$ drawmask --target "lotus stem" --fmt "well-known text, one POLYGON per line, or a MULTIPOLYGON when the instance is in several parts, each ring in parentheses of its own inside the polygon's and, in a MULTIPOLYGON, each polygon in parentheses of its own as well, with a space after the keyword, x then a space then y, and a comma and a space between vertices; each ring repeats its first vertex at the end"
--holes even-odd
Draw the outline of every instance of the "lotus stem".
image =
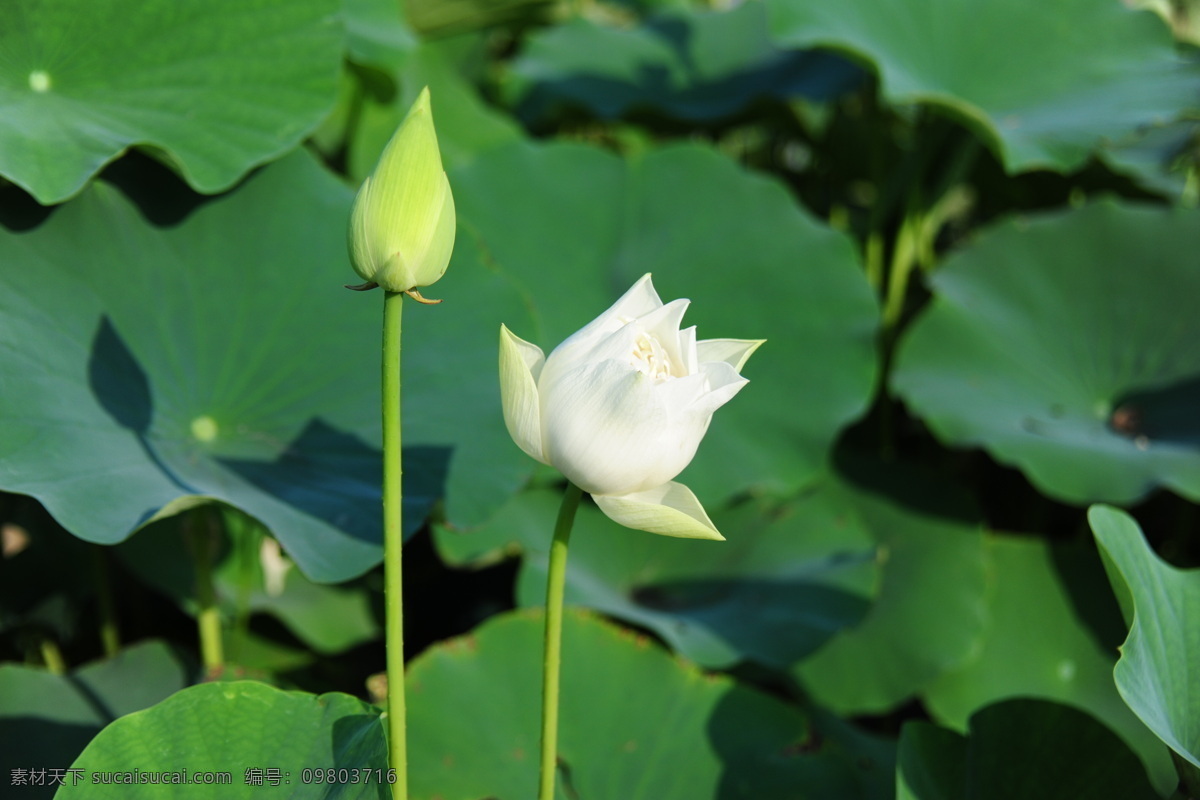
POLYGON ((197 622, 202 664, 210 677, 220 672, 224 666, 224 657, 220 613, 217 603, 212 571, 217 531, 215 509, 210 507, 200 507, 189 512, 184 522, 186 536, 189 543, 194 566, 197 604, 197 622))
POLYGON ((557 760, 558 707, 561 654, 561 635, 565 578, 569 541, 576 512, 582 496, 582 490, 573 484, 568 483, 557 519, 550 552, 545 617, 540 775, 539 800, 553 800, 557 760))
POLYGON ((402 565, 403 534, 402 529, 401 389, 401 327, 404 293, 386 291, 384 302, 382 377, 383 501, 384 552, 386 623, 387 718, 389 765, 394 772, 396 782, 392 786, 393 799, 407 800, 406 718, 404 672, 402 565))

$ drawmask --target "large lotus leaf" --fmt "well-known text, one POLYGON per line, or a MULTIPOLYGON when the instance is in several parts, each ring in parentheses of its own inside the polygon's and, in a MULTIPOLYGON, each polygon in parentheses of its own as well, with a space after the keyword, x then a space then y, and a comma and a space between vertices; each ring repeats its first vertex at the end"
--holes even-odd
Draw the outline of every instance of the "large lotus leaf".
POLYGON ((512 67, 514 79, 510 88, 522 117, 541 123, 561 109, 581 107, 601 118, 616 118, 631 112, 658 113, 685 120, 712 120, 736 114, 758 98, 800 96, 819 101, 828 100, 855 86, 862 73, 848 62, 828 52, 779 50, 769 40, 763 4, 747 3, 724 12, 708 12, 683 8, 657 14, 635 29, 602 25, 581 17, 530 36, 512 67))
MULTIPOLYGON (((746 502, 733 509, 714 511, 712 517, 728 542, 701 542, 657 536, 620 527, 588 503, 578 511, 567 568, 566 602, 600 610, 649 628, 690 659, 710 668, 725 668, 745 658, 783 668, 812 652, 837 631, 860 621, 875 591, 877 567, 873 542, 836 486, 824 486, 795 501, 784 503, 746 502)), ((555 492, 538 490, 519 495, 497 514, 485 530, 462 534, 439 529, 438 542, 454 562, 500 549, 521 549, 526 555, 516 591, 520 605, 544 605, 548 551, 560 495, 555 492)))
POLYGON ((1200 393, 1200 315, 1194 314, 1191 299, 1200 293, 1200 214, 1194 210, 1164 210, 1105 202, 1075 211, 1004 224, 954 256, 931 278, 935 300, 901 343, 892 385, 943 440, 962 445, 982 444, 996 459, 1018 466, 1045 493, 1073 503, 1099 499, 1122 503, 1134 501, 1161 484, 1194 498, 1200 497, 1200 419, 1194 412, 1200 393))
MULTIPOLYGON (((823 737, 797 708, 736 684, 725 676, 707 675, 672 658, 645 639, 580 613, 567 613, 564 618, 560 712, 558 797, 597 800, 693 800, 712 797, 754 800, 867 797, 857 784, 878 765, 860 765, 833 736, 823 737)), ((522 799, 535 794, 538 768, 542 621, 540 614, 521 612, 492 619, 472 634, 432 648, 410 665, 408 687, 410 791, 414 800, 522 799)))
MULTIPOLYGON (((341 581, 374 566, 380 559, 378 412, 380 295, 348 292, 340 287, 350 277, 344 245, 351 193, 300 152, 266 169, 231 195, 206 204, 173 228, 151 228, 119 193, 102 183, 26 234, 0 234, 0 360, 8 383, 0 397, 0 487, 36 496, 71 533, 93 541, 115 543, 153 519, 209 497, 236 506, 267 525, 305 574, 317 581, 341 581)), ((518 485, 525 468, 503 431, 495 382, 495 328, 472 320, 526 318, 519 299, 503 278, 483 267, 468 239, 439 289, 456 298, 441 308, 414 307, 406 321, 406 386, 405 517, 408 530, 416 529, 442 491, 450 451, 466 476, 449 490, 483 502, 518 485), (480 434, 465 423, 490 418, 494 424, 480 434)))
MULTIPOLYGON (((56 675, 43 670, 11 664, 0 664, 0 766, 6 785, 13 785, 12 769, 56 771, 60 777, 100 729, 119 717, 146 708, 184 687, 189 681, 185 670, 168 646, 161 642, 147 641, 124 650, 111 658, 82 666, 67 675, 56 675)), ((44 781, 12 790, 24 797, 45 798, 52 796, 55 789, 53 777, 44 776, 44 781)))
POLYGON ((1200 634, 1194 622, 1200 618, 1200 572, 1177 570, 1162 562, 1147 545, 1135 520, 1117 509, 1097 506, 1089 510, 1089 519, 1097 541, 1116 568, 1114 582, 1122 579, 1132 599, 1132 625, 1113 673, 1122 698, 1144 723, 1178 754, 1200 768, 1200 650, 1200 634))
POLYGON ((998 536, 989 540, 992 587, 985 638, 975 657, 963 667, 940 676, 923 694, 927 706, 937 721, 963 731, 971 714, 995 701, 1012 697, 1032 697, 1053 700, 1084 710, 1113 730, 1141 758, 1156 787, 1165 791, 1177 780, 1166 748, 1131 712, 1118 694, 1111 677, 1115 656, 1111 648, 1098 642, 1095 630, 1120 613, 1103 583, 1102 568, 1091 551, 1067 551, 1054 552, 1041 540, 998 536))
POLYGON ((966 121, 990 144, 1004 164, 1012 171, 1045 168, 1067 171, 1081 165, 1103 138, 1116 138, 1142 125, 1167 121, 1200 101, 1200 67, 1177 56, 1169 29, 1153 13, 1132 11, 1120 2, 1015 0, 1003 3, 963 3, 958 0, 883 0, 825 3, 802 0, 772 0, 768 4, 772 29, 783 44, 799 47, 823 46, 846 52, 874 65, 880 77, 882 93, 893 103, 926 102, 966 121))
POLYGON ((684 323, 696 325, 699 338, 764 338, 768 340, 743 369, 751 384, 717 413, 696 458, 680 479, 708 503, 752 487, 791 492, 821 472, 836 432, 866 408, 876 368, 874 339, 879 311, 848 239, 814 221, 799 208, 780 184, 750 173, 710 149, 692 145, 663 148, 627 162, 597 149, 569 144, 542 146, 525 143, 486 153, 465 167, 451 172, 461 216, 500 268, 520 281, 541 324, 530 329, 508 324, 515 333, 548 351, 607 307, 642 275, 650 271, 664 300, 685 296, 693 301, 684 323))
POLYGON ((925 473, 908 464, 867 474, 860 468, 849 474, 855 485, 845 493, 847 507, 853 509, 880 546, 882 587, 862 623, 837 633, 831 641, 793 670, 814 698, 824 706, 844 714, 883 713, 903 702, 943 673, 961 666, 974 654, 982 642, 987 616, 986 584, 987 556, 975 509, 951 490, 944 476, 925 473))
POLYGON ((98 783, 104 773, 179 773, 185 780, 169 787, 170 798, 323 798, 383 800, 391 796, 387 775, 386 743, 378 709, 340 692, 318 695, 299 692, 286 692, 252 681, 205 683, 179 692, 154 706, 118 719, 98 734, 72 766, 82 778, 77 784, 70 779, 55 797, 148 800, 167 796, 162 786, 146 783, 98 783))
POLYGON ((56 203, 74 195, 101 166, 132 146, 144 146, 177 169, 195 189, 209 194, 227 189, 253 167, 286 153, 314 129, 333 105, 343 43, 339 0, 207 0, 203 3, 133 0, 8 0, 0 16, 0 110, 0 173, 28 190, 42 203, 56 203))
POLYGON ((907 723, 902 730, 897 765, 897 800, 1012 800, 1051 800, 1110 797, 1132 800, 1156 800, 1159 796, 1149 784, 1144 767, 1119 737, 1087 713, 1061 704, 1035 699, 1011 699, 988 706, 971 716, 969 737, 920 721, 907 723))

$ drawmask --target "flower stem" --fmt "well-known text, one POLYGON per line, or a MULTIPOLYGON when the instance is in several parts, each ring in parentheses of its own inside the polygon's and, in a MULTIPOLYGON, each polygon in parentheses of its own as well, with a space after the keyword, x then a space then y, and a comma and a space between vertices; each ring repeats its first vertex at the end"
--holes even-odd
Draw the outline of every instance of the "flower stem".
POLYGON ((387 704, 389 765, 397 778, 391 789, 393 798, 403 800, 407 799, 406 722, 404 669, 402 571, 402 482, 401 439, 401 324, 404 293, 385 292, 382 353, 383 504, 385 592, 386 614, 386 669, 388 680, 387 704))
POLYGON ((569 541, 575 515, 582 496, 582 490, 573 484, 568 483, 557 519, 550 552, 546 601, 544 647, 540 777, 539 800, 553 800, 556 770, 560 663, 561 659, 561 636, 565 574, 569 541))
POLYGON ((57 675, 64 675, 67 671, 64 658, 56 641, 48 636, 40 640, 40 650, 43 662, 49 673, 57 675))
POLYGON ((212 574, 212 564, 217 548, 217 538, 216 509, 209 507, 199 507, 189 512, 184 522, 186 535, 189 541, 194 566, 198 609, 197 622, 202 662, 209 677, 219 674, 224 665, 224 658, 220 614, 212 574))

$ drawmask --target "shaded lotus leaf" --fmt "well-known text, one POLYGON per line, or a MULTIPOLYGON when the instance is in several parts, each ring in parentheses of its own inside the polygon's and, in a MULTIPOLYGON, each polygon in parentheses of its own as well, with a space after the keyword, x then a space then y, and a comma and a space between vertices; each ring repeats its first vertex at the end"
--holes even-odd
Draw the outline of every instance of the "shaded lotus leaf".
POLYGON ((56 798, 162 798, 164 787, 150 783, 94 784, 96 773, 109 772, 181 773, 190 780, 169 787, 171 798, 244 798, 274 796, 296 798, 343 798, 385 800, 392 795, 386 779, 387 761, 385 738, 378 709, 340 692, 319 695, 282 691, 251 680, 200 684, 181 691, 152 707, 123 717, 106 727, 86 748, 71 767, 81 770, 87 780, 60 788, 56 798), (193 775, 208 772, 218 774, 215 783, 190 782, 193 775), (265 776, 266 770, 279 770, 273 781, 265 776), (322 778, 306 777, 319 769, 322 778), (331 769, 333 780, 323 777, 331 769), (338 770, 347 770, 341 780, 338 770))
MULTIPOLYGON (((872 540, 837 487, 824 486, 803 497, 783 503, 750 502, 710 514, 727 542, 699 542, 652 535, 618 526, 588 503, 578 510, 568 563, 565 598, 568 603, 592 608, 651 629, 682 654, 708 668, 725 668, 745 659, 784 668, 814 651, 838 631, 861 621, 875 591, 877 568, 872 540)), ((525 556, 517 587, 517 601, 526 607, 544 604, 548 551, 560 497, 555 491, 533 490, 518 496, 501 510, 485 529, 464 534, 442 529, 437 532, 439 547, 450 561, 487 560, 493 553, 518 550, 525 556)))
MULTIPOLYGON (((0 487, 34 496, 73 534, 92 541, 116 543, 150 521, 214 499, 235 506, 266 525, 305 574, 316 581, 342 581, 369 569, 381 559, 378 340, 382 298, 341 289, 350 276, 344 241, 352 194, 306 155, 300 152, 264 170, 230 195, 207 203, 174 227, 152 228, 119 192, 101 183, 37 228, 21 234, 0 232, 0 255, 7 267, 0 278, 0 363, 9 382, 0 398, 0 411, 9 422, 0 429, 0 487)), ((503 432, 495 374, 495 332, 501 319, 527 319, 519 298, 502 277, 484 268, 467 240, 439 288, 457 298, 443 307, 415 307, 406 320, 405 525, 410 532, 421 526, 434 500, 469 483, 468 499, 499 503, 520 481, 525 468, 503 432), (445 478, 451 452, 465 476, 445 478), (464 422, 490 419, 491 433, 474 431, 464 422), (496 326, 473 323, 485 310, 496 326)))
POLYGON ((1200 104, 1200 65, 1178 56, 1169 28, 1151 12, 1129 10, 1125 4, 1072 0, 1050 3, 1028 0, 980 5, 947 0, 886 0, 882 2, 814 3, 803 0, 778 0, 768 4, 771 27, 779 43, 795 47, 825 47, 846 53, 875 67, 884 97, 896 104, 926 103, 968 123, 1012 172, 1041 168, 1068 171, 1080 166, 1105 138, 1115 139, 1143 125, 1165 122, 1200 104))
MULTIPOLYGON (((165 642, 149 641, 127 648, 111 658, 86 664, 66 675, 56 675, 41 669, 12 664, 0 664, 0 764, 7 785, 12 785, 12 769, 57 770, 60 778, 91 739, 104 727, 117 718, 155 704, 189 683, 188 672, 165 642)), ((41 784, 23 786, 12 790, 30 798, 50 798, 56 789, 52 777, 41 784)))
MULTIPOLYGON (((776 699, 673 659, 643 636, 624 631, 587 614, 568 612, 564 617, 560 707, 558 796, 610 800, 691 800, 706 797, 791 800, 800 797, 874 798, 864 786, 891 778, 887 766, 862 757, 836 735, 822 736, 803 712, 776 699)), ((520 612, 493 618, 471 634, 430 648, 408 668, 408 693, 410 796, 417 800, 496 797, 504 800, 534 796, 537 786, 539 735, 537 709, 540 705, 542 618, 540 613, 520 612)))
POLYGON ((956 800, 967 797, 977 800, 1007 800, 1017 797, 1033 800, 1058 800, 1062 798, 1107 797, 1152 800, 1161 796, 1148 784, 1146 772, 1138 758, 1118 736, 1083 710, 1043 700, 1013 699, 992 704, 971 715, 968 737, 921 721, 909 722, 902 729, 897 764, 897 800, 956 800))
POLYGON ((61 202, 79 191, 92 175, 131 146, 143 147, 173 167, 198 191, 212 193, 228 189, 253 167, 285 154, 317 127, 334 102, 343 43, 338 0, 219 0, 190 4, 94 0, 82 4, 63 0, 18 0, 7 5, 0 35, 0 116, 7 121, 0 133, 0 172, 45 204, 61 202))
POLYGON ((810 694, 822 705, 842 714, 883 714, 911 697, 942 674, 965 664, 981 645, 987 620, 987 555, 976 509, 955 491, 945 476, 924 472, 910 463, 884 469, 867 461, 838 466, 846 471, 846 486, 839 501, 852 510, 879 545, 881 585, 868 613, 860 623, 837 632, 827 644, 792 670, 810 694))
POLYGON ((789 494, 821 473, 836 432, 866 409, 876 369, 875 342, 879 310, 848 239, 808 217, 777 182, 752 174, 708 148, 692 145, 666 147, 627 161, 598 149, 571 144, 538 145, 522 143, 487 152, 451 174, 461 217, 497 266, 519 283, 540 324, 526 329, 505 319, 511 331, 548 351, 603 311, 646 272, 653 272, 656 290, 666 300, 685 296, 693 301, 683 324, 696 325, 699 338, 767 338, 742 372, 751 381, 732 402, 718 410, 695 459, 679 478, 709 506, 749 488, 789 494))
POLYGON ((1193 314, 1190 299, 1200 293, 1200 215, 1194 210, 1163 210, 1104 202, 1074 211, 1002 224, 947 260, 931 279, 935 299, 901 342, 891 385, 944 442, 965 446, 982 445, 996 459, 1019 467, 1042 492, 1068 502, 1134 502, 1159 485, 1193 498, 1200 498, 1200 418, 1193 412, 1200 398, 1200 316, 1193 314))
POLYGON ((1022 697, 1052 700, 1083 710, 1117 734, 1140 758, 1156 789, 1166 792, 1178 781, 1166 748, 1123 702, 1111 677, 1116 654, 1106 627, 1121 615, 1102 579, 1103 568, 1091 549, 1051 549, 1041 540, 1013 537, 990 538, 991 593, 984 639, 972 660, 935 680, 922 695, 936 722, 964 731, 971 714, 1003 698, 1022 697))
POLYGON ((861 71, 843 59, 828 52, 780 50, 769 41, 764 4, 747 3, 724 12, 711 12, 681 8, 659 12, 634 29, 613 27, 579 17, 531 35, 512 65, 513 80, 510 89, 518 114, 533 123, 544 124, 564 111, 581 108, 602 119, 618 118, 632 112, 658 114, 690 121, 707 121, 735 115, 757 99, 802 97, 825 102, 854 87, 862 79, 861 71))
POLYGON ((1157 736, 1190 764, 1200 767, 1200 698, 1195 691, 1200 675, 1200 639, 1192 622, 1200 617, 1200 572, 1176 570, 1157 557, 1146 542, 1136 522, 1128 514, 1110 507, 1094 506, 1087 516, 1100 546, 1114 568, 1111 578, 1120 592, 1129 592, 1132 625, 1113 673, 1123 700, 1157 736))

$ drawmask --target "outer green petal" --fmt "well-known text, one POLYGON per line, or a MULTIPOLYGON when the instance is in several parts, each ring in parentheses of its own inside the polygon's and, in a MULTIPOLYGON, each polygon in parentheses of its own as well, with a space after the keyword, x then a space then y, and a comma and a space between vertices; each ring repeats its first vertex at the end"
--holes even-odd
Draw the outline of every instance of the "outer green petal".
POLYGON ((349 250, 352 266, 357 274, 365 280, 372 281, 377 270, 368 242, 366 226, 367 208, 369 204, 371 184, 371 177, 367 176, 355 199, 349 229, 349 250))
POLYGON ((542 444, 540 402, 537 386, 537 379, 545 362, 545 356, 540 348, 514 335, 506 326, 502 325, 500 335, 500 351, 499 362, 501 395, 504 419, 508 430, 514 441, 524 452, 542 463, 549 463, 545 458, 542 444))
POLYGON ((700 363, 717 361, 728 363, 739 373, 748 359, 766 340, 714 339, 698 341, 697 345, 698 355, 700 363))
POLYGON ((424 268, 417 276, 416 286, 427 286, 439 280, 445 272, 454 248, 456 233, 456 214, 454 202, 448 179, 443 172, 442 179, 445 189, 443 204, 429 247, 423 258, 424 268))
POLYGON ((593 495, 596 504, 611 519, 626 527, 672 537, 716 540, 724 542, 724 537, 719 533, 693 492, 682 484, 672 481, 651 489, 619 496, 609 495, 593 495))

